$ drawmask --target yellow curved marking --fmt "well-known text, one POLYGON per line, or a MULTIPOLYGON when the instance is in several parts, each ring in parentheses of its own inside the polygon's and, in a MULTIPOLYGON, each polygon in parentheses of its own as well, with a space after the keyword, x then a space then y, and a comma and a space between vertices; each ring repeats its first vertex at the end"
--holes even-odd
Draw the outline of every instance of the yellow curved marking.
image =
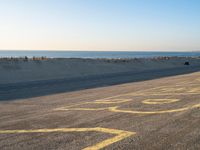
MULTIPOLYGON (((56 110, 86 110, 91 111, 108 110, 114 112, 130 113, 135 114, 155 114, 170 113, 184 111, 190 109, 199 107, 200 104, 195 105, 190 107, 186 107, 182 108, 169 110, 157 111, 139 111, 127 110, 123 110, 119 109, 120 106, 109 107, 97 108, 81 108, 77 107, 73 108, 75 106, 79 106, 85 104, 116 104, 123 103, 133 100, 131 99, 123 99, 121 98, 117 99, 117 97, 124 96, 136 96, 157 95, 175 95, 182 95, 187 94, 185 95, 192 94, 199 94, 200 92, 200 88, 187 88, 189 89, 183 88, 173 88, 165 86, 162 86, 158 87, 145 90, 142 93, 141 91, 123 94, 114 96, 107 98, 102 99, 91 102, 86 102, 73 105, 59 108, 55 109, 56 110), (156 89, 156 92, 153 92, 152 89, 155 91, 156 89), (177 93, 175 92, 180 92, 181 90, 181 93, 177 93), (175 93, 170 93, 170 92, 174 92, 175 93)), ((151 101, 153 100, 147 100, 143 101, 143 103, 148 104, 159 104, 170 103, 180 101, 177 99, 162 99, 162 102, 160 98, 159 100, 155 101, 157 100, 151 101)))
POLYGON ((125 110, 119 109, 119 108, 118 106, 114 107, 109 107, 109 111, 114 112, 126 113, 135 114, 159 114, 168 113, 172 113, 184 111, 195 108, 199 108, 200 106, 200 104, 197 104, 192 106, 176 109, 167 110, 159 111, 139 111, 129 110, 125 110))
POLYGON ((186 107, 177 109, 166 110, 158 111, 141 111, 127 110, 119 109, 119 106, 110 107, 98 108, 63 108, 59 110, 68 110, 75 111, 73 110, 84 111, 92 111, 107 110, 111 112, 125 113, 136 114, 156 114, 171 113, 179 112, 184 111, 195 108, 199 108, 200 106, 200 104, 196 104, 196 105, 186 107))
POLYGON ((94 145, 83 149, 84 150, 98 150, 110 145, 117 142, 122 140, 135 134, 137 133, 133 132, 125 131, 122 130, 112 129, 97 127, 95 128, 63 128, 51 129, 47 129, 23 130, 0 130, 0 134, 6 134, 23 133, 44 133, 61 132, 95 132, 101 132, 109 134, 113 134, 117 135, 112 138, 110 138, 94 145))
POLYGON ((92 103, 99 104, 112 104, 119 103, 123 103, 133 100, 131 99, 111 99, 105 100, 107 99, 100 99, 102 100, 97 100, 94 102, 92 103))
MULTIPOLYGON (((116 97, 125 96, 147 96, 145 95, 159 96, 163 95, 163 96, 171 94, 169 95, 184 95, 193 94, 199 94, 199 92, 196 92, 194 93, 192 89, 190 89, 190 91, 191 93, 186 92, 182 93, 172 93, 166 92, 168 93, 159 92, 160 89, 164 89, 167 91, 173 91, 173 92, 178 88, 174 88, 172 89, 171 87, 167 86, 159 86, 161 87, 156 87, 148 89, 138 91, 134 92, 133 92, 122 94, 117 95, 113 96, 98 100, 91 102, 83 102, 76 104, 75 104, 68 106, 61 107, 54 109, 55 111, 60 110, 67 110, 67 108, 72 108, 70 107, 78 106, 86 104, 90 104, 94 103, 98 104, 99 103, 104 104, 121 103, 127 102, 133 100, 131 99, 127 99, 123 100, 121 97, 120 99, 116 97), (153 90, 156 90, 156 92, 151 91, 153 90), (114 100, 117 99, 118 101, 114 100), (169 87, 170 89, 170 90, 168 89, 169 87), (168 90, 166 90, 167 88, 168 90)), ((178 89, 179 91, 182 89, 178 89)), ((196 88, 195 91, 197 91, 196 88)))
POLYGON ((147 104, 163 104, 176 102, 181 100, 179 99, 147 99, 143 101, 142 102, 142 103, 147 104))

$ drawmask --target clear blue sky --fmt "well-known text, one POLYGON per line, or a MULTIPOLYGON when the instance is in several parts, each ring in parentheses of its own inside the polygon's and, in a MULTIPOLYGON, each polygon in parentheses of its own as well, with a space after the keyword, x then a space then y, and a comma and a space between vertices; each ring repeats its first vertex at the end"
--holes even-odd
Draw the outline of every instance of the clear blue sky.
POLYGON ((187 50, 200 50, 200 0, 0 0, 0 49, 9 50, 13 49, 28 50, 164 50, 184 51, 187 50))

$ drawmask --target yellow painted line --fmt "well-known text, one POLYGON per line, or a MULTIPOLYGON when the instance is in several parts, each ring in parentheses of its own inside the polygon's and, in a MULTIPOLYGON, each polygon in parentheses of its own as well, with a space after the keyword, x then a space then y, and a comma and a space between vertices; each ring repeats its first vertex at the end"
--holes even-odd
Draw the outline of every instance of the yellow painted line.
POLYGON ((91 103, 92 102, 83 102, 79 103, 67 106, 56 108, 54 109, 55 111, 60 110, 67 110, 67 108, 72 108, 70 107, 78 106, 91 103))
POLYGON ((93 102, 85 102, 72 105, 64 107, 62 107, 54 109, 54 110, 58 111, 59 110, 97 110, 95 111, 101 110, 105 110, 105 108, 73 108, 74 106, 78 106, 86 104, 112 104, 123 103, 133 100, 131 99, 107 99, 103 100, 105 99, 99 99, 101 100, 97 100, 93 102))
MULTIPOLYGON (((170 113, 183 111, 199 107, 199 104, 192 106, 181 108, 168 110, 158 111, 143 111, 125 110, 119 109, 120 106, 109 107, 99 108, 85 108, 75 107, 74 109, 74 106, 78 106, 86 104, 118 104, 128 102, 134 100, 129 98, 121 99, 123 98, 117 98, 115 97, 126 96, 139 96, 160 95, 158 96, 164 95, 162 96, 169 95, 178 95, 199 94, 200 92, 200 88, 196 87, 181 88, 175 87, 177 88, 173 88, 170 86, 159 86, 161 87, 157 87, 145 90, 141 92, 141 91, 123 94, 110 97, 90 102, 81 103, 69 106, 58 108, 54 110, 77 110, 81 111, 82 110, 89 111, 93 111, 108 110, 112 112, 130 113, 133 114, 155 114, 170 113), (152 89, 156 91, 157 92, 153 92, 152 89), (182 92, 180 93, 175 93, 177 92, 182 92)), ((162 104, 171 103, 179 101, 179 99, 149 99, 142 101, 142 103, 147 104, 162 104)))
POLYGON ((63 133, 68 132, 101 132, 109 134, 114 134, 117 135, 113 137, 105 140, 96 144, 95 145, 84 148, 83 150, 99 150, 108 146, 112 144, 120 141, 131 136, 135 135, 137 133, 133 132, 121 130, 105 128, 97 127, 95 128, 66 128, 48 129, 40 129, 22 130, 0 130, 0 134, 13 134, 20 133, 18 134, 27 133, 46 133, 59 132, 63 133))
POLYGON ((97 100, 94 102, 92 103, 99 104, 110 104, 123 103, 133 100, 131 99, 107 99, 109 100, 103 99, 99 99, 101 100, 97 100))
POLYGON ((142 103, 147 104, 164 104, 176 102, 181 100, 179 99, 147 99, 143 101, 142 102, 142 103))
POLYGON ((55 110, 66 111, 98 111, 107 110, 110 108, 108 107, 105 107, 101 108, 58 108, 55 110))
POLYGON ((177 88, 179 87, 174 88, 172 87, 168 87, 166 88, 160 88, 156 89, 159 90, 163 92, 183 92, 187 89, 182 87, 177 88))
POLYGON ((131 99, 107 99, 103 100, 105 99, 99 99, 101 100, 97 100, 93 102, 89 102, 81 103, 77 104, 64 107, 53 109, 57 111, 60 110, 86 110, 91 111, 89 110, 93 111, 91 110, 95 111, 106 110, 108 109, 108 107, 100 108, 74 108, 74 106, 78 106, 86 104, 114 104, 123 103, 133 100, 131 99))
POLYGON ((186 107, 177 109, 166 110, 158 111, 139 111, 129 110, 125 110, 119 109, 119 108, 118 106, 114 107, 109 107, 109 111, 114 112, 123 113, 138 114, 158 114, 171 113, 180 112, 196 108, 200 108, 200 104, 196 104, 196 105, 186 107))
MULTIPOLYGON (((136 93, 134 92, 130 92, 130 93, 121 94, 109 97, 104 98, 99 100, 96 100, 94 103, 93 101, 89 102, 82 102, 67 106, 57 108, 53 109, 56 111, 63 110, 69 110, 67 109, 75 106, 78 106, 86 104, 97 103, 99 103, 99 101, 102 102, 103 100, 108 101, 109 99, 110 103, 112 99, 112 101, 116 100, 112 98, 116 98, 122 96, 133 96, 130 94, 136 93)), ((143 91, 148 91, 153 89, 157 89, 159 87, 155 87, 155 88, 146 89, 144 90, 140 90, 143 91)), ((127 100, 123 100, 125 102, 132 100, 133 99, 125 99, 127 100)), ((119 101, 116 103, 122 103, 122 101, 121 102, 119 101)), ((159 86, 162 87, 167 87, 165 86, 159 86)), ((140 92, 140 91, 138 91, 135 92, 140 92)))
POLYGON ((112 138, 108 139, 96 144, 96 145, 89 147, 83 150, 98 150, 110 145, 117 142, 129 137, 134 135, 136 134, 135 132, 125 131, 112 129, 98 128, 96 129, 100 132, 103 132, 113 134, 114 134, 118 135, 112 138))
POLYGON ((123 113, 136 114, 147 114, 145 115, 152 114, 156 114, 171 113, 179 112, 188 110, 196 108, 200 108, 200 104, 196 104, 196 105, 186 107, 175 109, 166 110, 156 111, 142 111, 126 110, 120 109, 119 106, 110 107, 98 108, 75 108, 59 109, 62 110, 67 110, 76 111, 74 110, 79 111, 92 111, 107 110, 111 112, 123 113))

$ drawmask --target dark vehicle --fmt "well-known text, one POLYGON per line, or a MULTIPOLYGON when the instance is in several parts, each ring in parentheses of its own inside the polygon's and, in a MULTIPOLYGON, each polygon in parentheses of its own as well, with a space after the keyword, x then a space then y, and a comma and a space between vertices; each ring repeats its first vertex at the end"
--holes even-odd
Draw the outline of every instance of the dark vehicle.
POLYGON ((189 62, 185 62, 184 65, 190 65, 190 63, 189 62))

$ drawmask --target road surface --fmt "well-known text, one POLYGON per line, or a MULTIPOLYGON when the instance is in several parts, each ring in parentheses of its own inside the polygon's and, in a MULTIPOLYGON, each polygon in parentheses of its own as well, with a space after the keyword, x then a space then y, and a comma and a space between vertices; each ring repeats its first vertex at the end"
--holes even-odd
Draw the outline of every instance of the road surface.
POLYGON ((29 98, 21 100, 11 101, 2 101, 0 104, 0 150, 11 150, 15 149, 24 150, 31 149, 44 150, 42 149, 77 150, 81 149, 90 150, 102 149, 111 150, 115 149, 140 150, 170 150, 168 149, 195 150, 200 149, 200 72, 195 73, 168 77, 145 81, 110 86, 63 93, 29 98))

